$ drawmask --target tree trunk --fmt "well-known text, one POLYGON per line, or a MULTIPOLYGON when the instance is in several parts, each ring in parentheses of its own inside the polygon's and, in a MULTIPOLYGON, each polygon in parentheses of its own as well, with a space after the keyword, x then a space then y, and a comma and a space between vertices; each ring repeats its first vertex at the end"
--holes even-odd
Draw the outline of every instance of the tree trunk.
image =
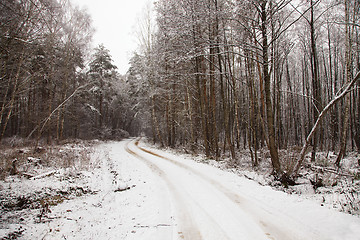
POLYGON ((193 123, 193 116, 192 101, 192 97, 190 93, 189 86, 189 81, 190 80, 186 79, 186 93, 187 105, 187 109, 190 126, 190 133, 191 137, 190 141, 191 149, 192 153, 195 153, 195 135, 193 123))
POLYGON ((278 155, 278 151, 275 136, 274 115, 271 100, 271 77, 269 73, 268 45, 267 32, 267 8, 266 10, 267 1, 263 1, 261 5, 261 19, 262 23, 261 27, 262 39, 262 52, 264 83, 265 99, 267 120, 268 138, 269 139, 268 143, 273 169, 276 175, 282 175, 282 171, 281 166, 278 155))
POLYGON ((156 115, 155 106, 155 96, 153 96, 151 97, 152 107, 152 118, 154 129, 155 135, 158 139, 158 140, 163 148, 163 145, 164 147, 163 142, 159 128, 159 127, 156 115))
MULTIPOLYGON (((13 85, 13 89, 12 91, 10 100, 8 104, 8 110, 4 124, 0 134, 0 141, 4 136, 7 126, 9 120, 12 114, 13 108, 15 103, 15 99, 18 89, 18 83, 20 75, 20 72, 23 61, 23 54, 20 58, 17 70, 14 81, 13 85)), ((3 104, 1 112, 0 125, 1 127, 1 121, 3 117, 3 113, 4 114, 7 107, 5 104, 3 104)), ((6 99, 6 95, 5 94, 4 100, 6 99)), ((8 87, 6 92, 8 92, 8 87)))
MULTIPOLYGON (((351 67, 352 69, 351 62, 351 47, 352 49, 351 35, 349 23, 349 11, 348 4, 349 4, 348 0, 345 0, 345 50, 346 72, 346 80, 347 84, 351 82, 351 67)), ((345 154, 346 150, 348 131, 349 126, 350 108, 350 94, 347 94, 345 98, 345 108, 344 113, 343 126, 341 134, 340 145, 340 150, 335 164, 340 167, 340 163, 345 154)))
POLYGON ((256 113, 255 105, 254 86, 253 81, 254 83, 254 65, 253 61, 249 56, 248 58, 247 63, 247 67, 248 77, 247 75, 248 81, 248 91, 250 104, 249 115, 249 122, 248 145, 251 154, 252 162, 254 167, 258 166, 257 149, 257 145, 256 141, 257 141, 255 125, 256 125, 255 113, 256 113), (254 151, 253 153, 253 149, 254 147, 254 151))

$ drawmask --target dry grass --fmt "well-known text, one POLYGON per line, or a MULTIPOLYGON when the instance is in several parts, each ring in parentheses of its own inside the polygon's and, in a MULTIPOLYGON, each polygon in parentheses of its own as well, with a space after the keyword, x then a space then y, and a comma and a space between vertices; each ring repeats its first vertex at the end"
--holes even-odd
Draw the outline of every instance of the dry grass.
POLYGON ((22 174, 26 175, 32 171, 32 169, 46 167, 58 169, 63 168, 74 168, 78 170, 83 170, 88 169, 91 155, 93 151, 93 142, 73 140, 64 142, 58 145, 44 145, 35 149, 28 144, 21 145, 15 144, 6 144, 0 145, 0 180, 4 180, 8 175, 22 174))

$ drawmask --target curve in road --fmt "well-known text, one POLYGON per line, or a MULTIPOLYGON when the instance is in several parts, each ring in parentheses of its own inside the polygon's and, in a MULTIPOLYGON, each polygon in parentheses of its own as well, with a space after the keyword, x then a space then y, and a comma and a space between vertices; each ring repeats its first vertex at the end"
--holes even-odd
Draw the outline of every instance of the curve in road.
POLYGON ((126 150, 143 162, 166 182, 168 187, 172 194, 175 204, 179 224, 177 232, 181 238, 186 239, 263 239, 267 240, 272 239, 321 239, 315 234, 305 234, 301 233, 302 229, 298 223, 299 229, 289 229, 287 226, 287 221, 294 221, 287 216, 280 216, 264 206, 259 206, 255 203, 233 191, 221 183, 208 176, 208 175, 174 159, 159 154, 147 149, 138 146, 139 139, 131 142, 127 145, 126 150))

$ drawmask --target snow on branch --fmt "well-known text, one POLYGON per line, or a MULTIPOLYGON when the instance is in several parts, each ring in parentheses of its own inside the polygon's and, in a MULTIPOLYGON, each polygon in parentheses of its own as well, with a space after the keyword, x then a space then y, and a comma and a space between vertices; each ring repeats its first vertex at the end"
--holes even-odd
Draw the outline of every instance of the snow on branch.
POLYGON ((294 169, 292 176, 296 176, 298 172, 301 167, 306 154, 307 149, 314 134, 320 124, 320 123, 330 108, 336 103, 349 93, 352 87, 360 78, 360 71, 359 71, 351 82, 347 85, 343 91, 326 105, 319 115, 316 122, 313 127, 311 131, 307 137, 299 156, 298 160, 294 169))

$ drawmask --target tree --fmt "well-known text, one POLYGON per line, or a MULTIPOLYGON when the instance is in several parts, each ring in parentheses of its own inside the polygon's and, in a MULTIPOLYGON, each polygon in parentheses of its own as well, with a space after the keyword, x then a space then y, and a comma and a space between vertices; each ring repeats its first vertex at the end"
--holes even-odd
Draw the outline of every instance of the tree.
POLYGON ((319 126, 324 117, 331 107, 347 95, 351 90, 351 89, 356 82, 360 80, 360 72, 358 72, 352 81, 347 84, 342 92, 326 105, 322 111, 319 115, 317 120, 309 134, 301 151, 299 155, 298 160, 296 164, 292 173, 292 176, 295 177, 300 169, 304 160, 307 149, 311 140, 314 136, 314 134, 319 126))
MULTIPOLYGON (((350 26, 350 13, 351 5, 355 10, 355 6, 349 1, 345 0, 344 4, 345 18, 345 72, 346 70, 345 76, 346 82, 348 85, 351 81, 352 75, 352 37, 354 28, 350 26)), ((340 167, 340 163, 345 154, 346 150, 347 142, 347 138, 349 126, 350 116, 350 95, 345 95, 345 107, 343 123, 340 142, 340 148, 338 156, 335 164, 340 167)))
POLYGON ((96 49, 95 47, 95 52, 93 55, 92 60, 89 65, 90 68, 88 73, 89 73, 94 81, 94 86, 93 91, 97 97, 97 101, 96 105, 97 111, 96 117, 97 121, 95 119, 95 128, 100 129, 102 128, 106 115, 108 108, 109 103, 108 99, 110 95, 111 86, 112 82, 116 76, 116 72, 114 71, 118 68, 112 64, 112 59, 109 50, 104 47, 101 43, 96 49))
MULTIPOLYGON (((237 163, 235 146, 249 148, 255 167, 258 161, 257 150, 266 145, 269 151, 274 174, 286 181, 293 170, 294 161, 278 149, 287 148, 296 149, 305 143, 310 132, 322 113, 322 102, 331 102, 345 85, 344 75, 346 63, 344 55, 345 51, 344 24, 337 22, 341 17, 341 5, 336 1, 329 0, 325 1, 255 0, 240 1, 234 0, 199 1, 191 0, 171 1, 156 2, 157 22, 156 31, 143 31, 142 51, 139 56, 137 75, 148 82, 151 109, 152 135, 154 140, 172 147, 179 145, 190 148, 192 152, 202 151, 206 156, 217 159, 228 154, 232 159, 232 163, 237 163)), ((318 148, 323 149, 339 144, 340 124, 344 118, 342 108, 346 103, 340 99, 330 107, 331 116, 321 115, 322 123, 332 128, 322 128, 317 126, 310 139, 313 150, 313 158, 318 148)), ((358 92, 352 92, 350 100, 350 120, 358 111, 358 92)), ((354 138, 354 120, 349 121, 351 135, 344 139, 354 138)), ((352 20, 353 34, 357 33, 357 20, 352 20)), ((143 29, 154 29, 153 25, 145 24, 143 29)), ((360 55, 352 49, 353 60, 360 55)))
POLYGON ((1 100, 0 123, 1 134, 0 138, 15 135, 40 138, 46 136, 49 142, 52 138, 61 139, 64 133, 71 135, 75 120, 72 116, 76 110, 70 107, 79 99, 74 97, 65 104, 61 104, 77 89, 84 84, 79 77, 79 71, 84 65, 84 59, 87 53, 92 34, 92 29, 89 16, 86 12, 72 6, 68 0, 50 1, 6 1, 1 3, 0 26, 2 34, 0 38, 1 48, 0 62, 1 85, 6 87, 0 91, 1 100), (57 113, 52 113, 55 108, 57 113))

